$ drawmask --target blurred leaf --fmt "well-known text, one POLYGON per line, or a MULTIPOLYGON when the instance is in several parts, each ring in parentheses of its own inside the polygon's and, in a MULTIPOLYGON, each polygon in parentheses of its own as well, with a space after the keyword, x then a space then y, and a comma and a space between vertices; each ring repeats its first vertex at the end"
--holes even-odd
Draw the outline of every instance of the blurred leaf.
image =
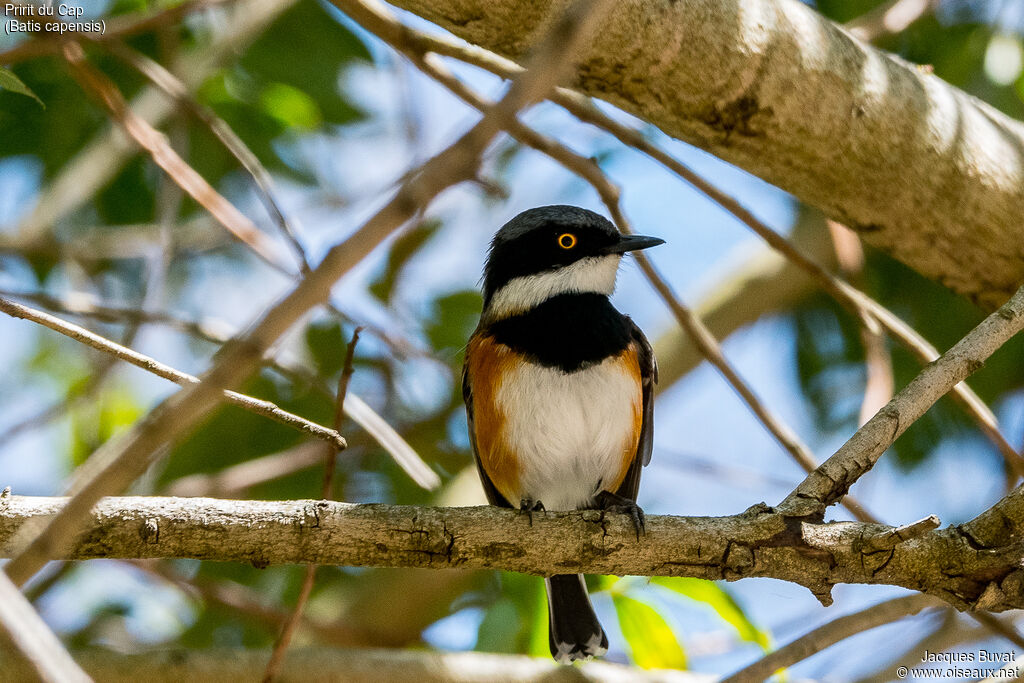
POLYGON ((814 5, 816 10, 836 22, 844 23, 856 18, 882 4, 887 0, 815 0, 814 5))
POLYGON ((697 602, 707 605, 735 629, 739 637, 745 641, 755 643, 767 652, 771 647, 771 639, 769 634, 755 625, 730 593, 714 582, 701 579, 685 577, 651 577, 651 583, 666 588, 697 602))
POLYGON ((100 446, 133 425, 144 413, 143 407, 127 389, 119 387, 101 392, 96 400, 86 402, 71 414, 71 428, 72 432, 71 459, 74 466, 80 465, 100 446))
POLYGON ((260 94, 260 102, 264 110, 288 128, 310 130, 317 128, 322 123, 322 117, 316 102, 304 92, 286 84, 280 83, 269 83, 260 94))
POLYGON ((309 96, 316 104, 327 124, 348 123, 360 117, 361 113, 342 96, 339 81, 340 70, 354 59, 369 61, 370 57, 365 47, 338 19, 334 13, 315 0, 302 0, 285 12, 263 36, 253 43, 240 60, 240 67, 261 82, 285 84, 309 96))
POLYGON ((476 647, 477 651, 513 654, 518 652, 516 647, 520 634, 523 629, 522 616, 515 603, 504 597, 496 602, 487 609, 479 627, 476 647))
POLYGON ((35 352, 25 363, 25 370, 47 377, 55 382, 61 394, 69 393, 87 380, 92 370, 83 352, 83 347, 79 344, 49 331, 40 329, 36 333, 35 352))
POLYGON ((479 627, 476 651, 511 653, 526 653, 548 657, 547 622, 547 606, 543 581, 535 577, 508 572, 497 573, 498 582, 495 587, 494 601, 487 609, 479 627))
POLYGON ((4 89, 27 96, 33 99, 45 110, 45 105, 33 91, 29 88, 11 71, 5 68, 0 68, 0 89, 4 89))
POLYGON ((685 669, 687 665, 685 652, 668 623, 655 608, 645 603, 622 594, 612 593, 612 599, 618 618, 620 628, 628 644, 634 664, 644 669, 657 668, 685 669))
POLYGON ((369 288, 370 293, 384 303, 390 303, 396 285, 401 272, 408 262, 436 233, 442 224, 439 220, 432 219, 422 221, 410 229, 402 233, 394 242, 388 253, 387 262, 383 271, 371 284, 369 288))
POLYGON ((307 348, 317 368, 317 374, 321 377, 332 377, 341 371, 344 365, 348 340, 343 329, 341 323, 335 320, 321 320, 309 324, 305 331, 305 340, 307 348))
POLYGON ((482 297, 477 290, 463 290, 438 298, 434 304, 434 310, 426 331, 433 349, 440 351, 446 349, 458 349, 463 347, 476 326, 482 307, 482 297))

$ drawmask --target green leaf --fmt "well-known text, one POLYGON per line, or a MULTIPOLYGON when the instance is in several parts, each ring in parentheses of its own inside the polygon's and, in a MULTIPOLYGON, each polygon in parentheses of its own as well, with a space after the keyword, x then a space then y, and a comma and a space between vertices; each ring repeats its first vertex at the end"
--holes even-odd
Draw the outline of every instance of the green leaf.
POLYGON ((419 250, 437 231, 441 226, 441 222, 437 220, 427 220, 419 223, 399 236, 393 244, 388 254, 387 263, 384 270, 369 287, 371 294, 384 303, 389 303, 393 294, 399 275, 407 263, 419 250))
POLYGON ((260 101, 263 108, 267 113, 287 127, 304 130, 315 130, 322 122, 322 115, 316 102, 304 92, 287 84, 279 83, 269 83, 260 94, 260 101))
POLYGON ((651 583, 667 588, 692 600, 708 605, 725 621, 731 625, 742 640, 758 644, 765 652, 771 648, 771 639, 769 634, 755 625, 746 614, 730 593, 714 582, 701 579, 685 577, 651 577, 651 583))
POLYGON ((35 100, 41 107, 45 109, 45 105, 41 99, 12 72, 8 69, 0 68, 0 89, 4 89, 27 96, 35 100))
POLYGON ((648 604, 627 596, 612 592, 612 599, 618 618, 620 628, 628 644, 634 664, 644 669, 657 668, 685 669, 687 665, 685 651, 667 622, 655 608, 648 604))
POLYGON ((137 421, 143 412, 143 408, 131 393, 125 389, 102 392, 98 401, 86 402, 82 408, 72 413, 72 445, 71 449, 72 463, 76 466, 81 464, 101 445, 125 430, 137 421))
POLYGON ((335 321, 324 320, 312 322, 306 329, 305 334, 306 346, 317 368, 317 372, 320 377, 332 377, 341 371, 344 365, 347 349, 348 340, 340 322, 335 321))
POLYGON ((527 654, 538 657, 546 657, 550 655, 548 628, 548 603, 546 593, 546 587, 543 581, 536 581, 533 595, 534 603, 533 617, 531 626, 530 637, 527 654))
POLYGON ((482 306, 481 294, 475 290, 463 290, 442 297, 434 302, 434 311, 426 331, 433 349, 437 350, 462 348, 476 326, 482 306))

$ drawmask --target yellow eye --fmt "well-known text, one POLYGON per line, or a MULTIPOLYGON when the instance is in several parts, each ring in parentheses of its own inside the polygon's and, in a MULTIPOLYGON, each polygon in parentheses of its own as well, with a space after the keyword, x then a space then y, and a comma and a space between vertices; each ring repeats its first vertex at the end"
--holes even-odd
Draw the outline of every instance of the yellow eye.
POLYGON ((556 239, 560 247, 567 250, 573 248, 577 242, 577 238, 572 233, 563 233, 556 239))

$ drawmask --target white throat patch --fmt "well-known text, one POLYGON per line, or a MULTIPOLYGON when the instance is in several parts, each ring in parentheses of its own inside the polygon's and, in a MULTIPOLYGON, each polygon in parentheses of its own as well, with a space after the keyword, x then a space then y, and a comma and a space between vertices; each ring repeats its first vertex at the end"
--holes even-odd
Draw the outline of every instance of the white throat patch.
POLYGON ((492 297, 486 312, 486 317, 491 320, 499 320, 528 311, 554 296, 570 293, 595 293, 611 295, 614 291, 617 272, 621 257, 618 253, 604 256, 588 257, 556 270, 514 278, 497 290, 492 297))

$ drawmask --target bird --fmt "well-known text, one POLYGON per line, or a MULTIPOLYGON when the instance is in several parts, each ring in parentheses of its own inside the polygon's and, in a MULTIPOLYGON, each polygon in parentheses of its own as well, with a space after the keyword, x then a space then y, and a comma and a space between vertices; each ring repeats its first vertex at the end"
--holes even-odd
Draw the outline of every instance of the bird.
MULTIPOLYGON (((610 302, 623 255, 665 243, 658 237, 622 234, 602 215, 576 206, 552 205, 525 210, 503 225, 493 236, 483 272, 483 313, 467 344, 462 376, 470 442, 484 491, 490 504, 531 513, 536 511, 594 509, 629 514, 639 537, 644 528, 643 510, 636 504, 641 470, 650 461, 653 441, 653 389, 657 379, 657 365, 652 348, 640 328, 610 302)), ((582 574, 546 577, 549 618, 549 644, 552 656, 559 664, 606 654, 608 639, 594 611, 582 574)))

